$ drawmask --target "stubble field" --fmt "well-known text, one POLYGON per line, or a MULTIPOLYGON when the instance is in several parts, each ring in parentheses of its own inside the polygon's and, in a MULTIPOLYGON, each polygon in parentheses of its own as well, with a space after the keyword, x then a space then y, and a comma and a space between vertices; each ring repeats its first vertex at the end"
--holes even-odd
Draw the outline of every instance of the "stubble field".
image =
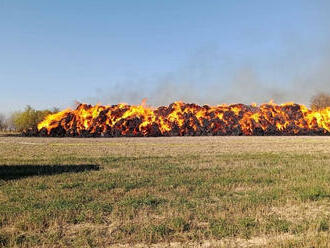
POLYGON ((330 137, 200 137, 83 139, 79 138, 23 138, 2 136, 0 140, 0 247, 207 247, 330 247, 330 137))

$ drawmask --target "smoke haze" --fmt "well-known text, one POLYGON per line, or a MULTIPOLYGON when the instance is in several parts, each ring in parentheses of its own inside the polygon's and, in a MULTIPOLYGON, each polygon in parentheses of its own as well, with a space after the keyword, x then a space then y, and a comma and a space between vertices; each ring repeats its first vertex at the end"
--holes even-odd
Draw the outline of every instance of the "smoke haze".
POLYGON ((330 92, 330 49, 322 49, 319 56, 309 55, 310 51, 306 53, 303 48, 298 46, 299 51, 286 51, 285 56, 276 56, 264 65, 260 66, 260 63, 248 62, 238 63, 226 55, 220 55, 214 47, 203 49, 190 58, 189 63, 183 66, 176 71, 159 76, 136 80, 132 78, 113 84, 109 89, 97 89, 94 96, 83 100, 92 103, 111 104, 122 103, 139 104, 143 98, 147 98, 147 103, 152 106, 167 105, 175 101, 183 101, 187 103, 207 104, 214 105, 225 103, 261 103, 273 100, 278 103, 292 101, 303 104, 308 105, 312 96, 321 92, 330 92))

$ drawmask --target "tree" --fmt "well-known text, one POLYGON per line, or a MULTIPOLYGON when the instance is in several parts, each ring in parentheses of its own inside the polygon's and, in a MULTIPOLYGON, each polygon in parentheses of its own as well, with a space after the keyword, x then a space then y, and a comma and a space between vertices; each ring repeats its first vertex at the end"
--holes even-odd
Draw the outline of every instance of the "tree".
POLYGON ((312 97, 311 102, 311 106, 312 110, 319 110, 328 107, 330 107, 330 95, 325 93, 320 93, 312 97))
POLYGON ((7 129, 7 125, 6 118, 4 114, 0 114, 0 131, 3 131, 7 129))
POLYGON ((37 128, 38 123, 39 123, 48 115, 59 111, 56 109, 52 110, 54 111, 48 110, 36 110, 32 108, 32 107, 28 105, 23 112, 19 111, 20 112, 15 112, 12 116, 12 121, 14 126, 17 131, 21 131, 26 130, 30 128, 37 128))

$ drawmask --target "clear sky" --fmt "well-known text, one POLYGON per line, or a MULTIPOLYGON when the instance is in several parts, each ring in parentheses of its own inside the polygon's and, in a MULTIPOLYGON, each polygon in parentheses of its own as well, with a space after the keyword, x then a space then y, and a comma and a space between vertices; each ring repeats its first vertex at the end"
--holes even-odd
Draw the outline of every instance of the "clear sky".
POLYGON ((167 104, 174 100, 180 100, 211 104, 238 101, 247 103, 272 99, 279 101, 293 100, 307 104, 312 93, 330 90, 329 56, 330 18, 330 1, 304 0, 277 1, 209 0, 200 1, 188 0, 109 0, 105 1, 65 0, 54 1, 48 0, 0 0, 0 112, 8 112, 24 108, 28 104, 40 109, 56 106, 63 108, 71 106, 75 100, 93 103, 114 104, 118 102, 138 103, 146 96, 151 104, 167 104))

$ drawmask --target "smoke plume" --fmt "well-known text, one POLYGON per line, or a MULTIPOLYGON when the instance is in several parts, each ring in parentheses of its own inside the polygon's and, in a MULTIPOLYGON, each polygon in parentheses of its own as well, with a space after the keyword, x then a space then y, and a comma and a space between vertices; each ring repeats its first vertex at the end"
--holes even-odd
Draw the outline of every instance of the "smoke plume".
POLYGON ((147 98, 147 103, 152 106, 167 105, 172 102, 180 100, 189 103, 206 104, 215 105, 225 103, 261 103, 273 100, 278 103, 293 101, 302 104, 308 105, 312 96, 321 92, 330 93, 330 47, 312 51, 316 54, 311 62, 301 46, 294 46, 295 49, 289 48, 280 55, 273 58, 262 68, 259 63, 245 59, 238 61, 225 54, 220 54, 215 48, 203 49, 195 54, 186 65, 173 72, 156 77, 137 80, 131 78, 125 81, 115 83, 108 89, 97 90, 95 96, 83 100, 91 103, 114 104, 118 103, 139 104, 143 98, 147 98))

